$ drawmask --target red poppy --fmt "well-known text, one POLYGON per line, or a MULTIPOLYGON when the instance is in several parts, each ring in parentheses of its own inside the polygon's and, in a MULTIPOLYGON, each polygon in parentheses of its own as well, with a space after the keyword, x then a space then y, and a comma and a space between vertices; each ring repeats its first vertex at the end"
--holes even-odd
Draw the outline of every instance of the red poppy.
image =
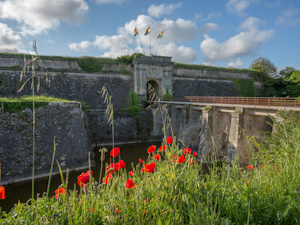
POLYGON ((94 174, 93 173, 91 170, 89 170, 85 173, 83 173, 77 177, 78 181, 78 185, 81 187, 86 186, 87 184, 90 180, 90 176, 94 174))
POLYGON ((115 158, 116 157, 120 154, 120 148, 119 147, 115 147, 111 150, 110 155, 115 158))
POLYGON ((198 153, 194 151, 193 154, 193 156, 197 157, 198 155, 198 153))
POLYGON ((120 164, 118 163, 110 163, 107 167, 106 169, 107 173, 114 173, 118 171, 120 167, 120 164))
POLYGON ((262 163, 261 165, 262 169, 264 166, 262 163))
POLYGON ((166 144, 172 144, 173 140, 173 139, 170 135, 166 140, 166 144))
POLYGON ((109 173, 104 177, 106 178, 102 179, 102 182, 106 184, 107 186, 108 182, 109 184, 112 178, 112 174, 110 173, 109 173))
POLYGON ((147 210, 144 210, 144 214, 146 214, 147 210))
POLYGON ((254 168, 253 165, 248 165, 248 169, 250 170, 254 168))
POLYGON ((144 199, 143 201, 144 203, 148 202, 148 199, 144 199))
POLYGON ((134 171, 130 171, 129 176, 133 176, 134 175, 134 171))
POLYGON ((162 152, 162 150, 166 150, 166 145, 163 145, 159 147, 159 151, 162 152))
POLYGON ((185 159, 184 155, 182 155, 178 158, 177 162, 179 163, 183 163, 185 160, 185 159))
POLYGON ((159 154, 155 154, 154 157, 155 160, 159 160, 160 159, 160 155, 159 154))
POLYGON ((122 168, 126 167, 126 165, 124 161, 122 160, 121 159, 118 163, 120 168, 122 168))
POLYGON ((0 199, 5 199, 5 188, 2 186, 0 186, 0 199))
POLYGON ((140 157, 139 162, 141 165, 143 162, 143 161, 140 157))
POLYGON ((125 184, 126 188, 130 189, 135 186, 135 185, 132 179, 128 179, 125 184))
POLYGON ((119 209, 117 207, 115 210, 116 213, 119 213, 119 209))
POLYGON ((192 164, 195 164, 196 161, 194 159, 192 163, 192 160, 190 158, 189 162, 192 164))
POLYGON ((185 148, 183 151, 184 155, 191 154, 192 153, 192 149, 188 148, 185 148))
POLYGON ((59 188, 55 190, 55 194, 56 192, 55 197, 56 199, 61 196, 61 195, 65 193, 65 188, 61 187, 63 188, 59 188))
POLYGON ((154 145, 150 146, 147 150, 148 154, 153 153, 156 149, 156 145, 154 145))
POLYGON ((145 166, 143 167, 141 172, 153 173, 155 169, 156 165, 154 161, 153 163, 143 165, 145 166))
POLYGON ((252 185, 251 184, 249 180, 247 180, 247 181, 248 186, 252 185))

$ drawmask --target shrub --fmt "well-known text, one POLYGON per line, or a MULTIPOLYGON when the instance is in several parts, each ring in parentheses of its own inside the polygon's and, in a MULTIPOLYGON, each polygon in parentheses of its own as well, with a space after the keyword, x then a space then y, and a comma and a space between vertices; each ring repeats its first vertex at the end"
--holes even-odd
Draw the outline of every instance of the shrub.
POLYGON ((140 106, 140 101, 138 96, 137 93, 136 93, 131 90, 129 92, 129 97, 128 95, 127 101, 128 107, 127 107, 123 109, 122 110, 122 111, 126 111, 129 112, 130 117, 131 116, 138 115, 142 110, 142 108, 140 106))
POLYGON ((169 92, 169 88, 167 88, 166 91, 166 93, 163 98, 163 101, 172 101, 172 96, 169 92))

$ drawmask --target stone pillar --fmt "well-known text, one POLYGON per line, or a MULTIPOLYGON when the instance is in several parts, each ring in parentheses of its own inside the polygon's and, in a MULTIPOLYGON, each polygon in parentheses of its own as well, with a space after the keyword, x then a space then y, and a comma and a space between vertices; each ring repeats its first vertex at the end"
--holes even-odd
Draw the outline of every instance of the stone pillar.
POLYGON ((231 163, 238 159, 240 163, 241 162, 244 162, 243 155, 242 153, 244 148, 244 130, 243 132, 245 120, 244 122, 245 116, 243 112, 243 108, 239 109, 238 108, 235 112, 231 113, 231 122, 229 134, 229 140, 227 148, 227 158, 229 162, 230 163, 231 163))
POLYGON ((203 124, 201 128, 200 139, 198 154, 198 157, 203 158, 205 159, 203 160, 209 161, 213 151, 212 138, 211 132, 212 130, 212 126, 213 112, 210 110, 203 110, 202 114, 203 116, 203 124))

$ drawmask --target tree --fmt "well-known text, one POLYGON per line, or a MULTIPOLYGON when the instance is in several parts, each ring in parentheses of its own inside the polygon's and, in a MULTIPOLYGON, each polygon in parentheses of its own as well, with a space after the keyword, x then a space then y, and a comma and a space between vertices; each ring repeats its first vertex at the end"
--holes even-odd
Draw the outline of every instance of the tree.
POLYGON ((254 60, 250 66, 249 68, 253 70, 257 71, 262 75, 262 79, 265 79, 276 74, 276 70, 277 70, 274 64, 268 59, 263 57, 259 57, 259 58, 254 60))
POLYGON ((285 78, 289 78, 292 74, 292 73, 296 71, 296 69, 292 67, 286 67, 285 69, 280 71, 279 73, 281 76, 281 77, 285 78))

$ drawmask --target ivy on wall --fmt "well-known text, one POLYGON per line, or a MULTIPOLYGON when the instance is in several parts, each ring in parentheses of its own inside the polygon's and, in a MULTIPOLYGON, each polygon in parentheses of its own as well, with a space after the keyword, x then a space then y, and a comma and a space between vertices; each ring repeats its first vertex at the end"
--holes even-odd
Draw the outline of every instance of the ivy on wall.
POLYGON ((255 90, 254 83, 252 79, 247 79, 239 78, 237 79, 233 79, 232 81, 234 84, 236 88, 242 97, 255 97, 256 95, 255 90))

